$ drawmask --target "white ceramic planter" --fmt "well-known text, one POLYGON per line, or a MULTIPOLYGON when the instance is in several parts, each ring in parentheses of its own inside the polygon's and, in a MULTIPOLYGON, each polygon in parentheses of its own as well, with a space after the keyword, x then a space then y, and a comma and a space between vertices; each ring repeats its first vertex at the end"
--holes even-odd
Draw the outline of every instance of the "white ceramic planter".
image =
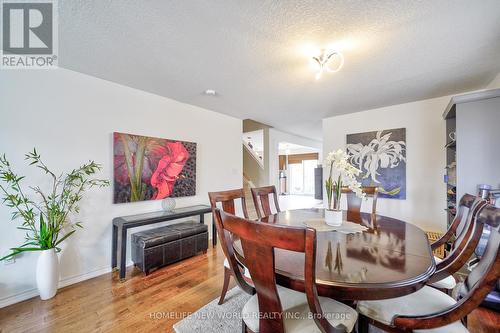
POLYGON ((343 215, 342 210, 332 210, 326 209, 325 212, 325 223, 331 226, 339 226, 342 224, 343 220, 343 215))
POLYGON ((39 256, 37 261, 36 274, 36 282, 40 297, 43 301, 51 298, 55 296, 57 292, 59 279, 59 263, 57 255, 54 248, 48 250, 40 251, 39 256))

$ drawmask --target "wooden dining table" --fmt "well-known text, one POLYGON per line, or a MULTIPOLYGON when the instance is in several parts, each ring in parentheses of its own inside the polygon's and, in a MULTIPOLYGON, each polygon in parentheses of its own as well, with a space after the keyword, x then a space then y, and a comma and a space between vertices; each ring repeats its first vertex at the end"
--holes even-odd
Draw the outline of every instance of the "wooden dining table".
MULTIPOLYGON (((417 226, 394 218, 366 213, 344 212, 344 220, 366 226, 367 230, 358 233, 348 234, 335 231, 317 231, 317 240, 316 281, 319 295, 339 300, 371 300, 398 297, 412 293, 421 288, 435 271, 435 264, 430 246, 426 234, 417 226)), ((275 248, 275 266, 276 280, 279 285, 299 291, 304 291, 304 254, 275 248)), ((260 219, 261 222, 304 227, 311 221, 324 220, 324 209, 313 208, 283 211, 260 219)), ((244 264, 244 254, 236 241, 234 244, 236 257, 244 264)))

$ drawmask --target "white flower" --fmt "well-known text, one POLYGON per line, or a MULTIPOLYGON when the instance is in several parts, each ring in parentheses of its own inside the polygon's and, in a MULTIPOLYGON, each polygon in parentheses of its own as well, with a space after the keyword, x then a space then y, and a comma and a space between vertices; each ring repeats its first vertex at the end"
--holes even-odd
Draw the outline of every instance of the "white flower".
MULTIPOLYGON (((357 181, 356 177, 360 174, 361 171, 349 163, 349 155, 341 149, 336 150, 338 151, 328 152, 326 160, 326 165, 330 168, 329 179, 337 179, 337 183, 340 179, 341 186, 346 186, 354 192, 357 196, 361 198, 365 196, 365 193, 363 193, 361 187, 361 183, 357 181)), ((339 187, 339 184, 334 185, 339 187)))

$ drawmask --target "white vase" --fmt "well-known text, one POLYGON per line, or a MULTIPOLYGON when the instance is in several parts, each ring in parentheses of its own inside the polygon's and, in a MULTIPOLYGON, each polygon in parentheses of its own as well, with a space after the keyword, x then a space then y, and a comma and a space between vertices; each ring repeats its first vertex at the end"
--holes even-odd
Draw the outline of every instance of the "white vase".
POLYGON ((342 210, 333 210, 325 209, 325 223, 331 226, 339 226, 342 224, 343 220, 343 214, 342 210))
POLYGON ((40 297, 43 301, 54 297, 56 293, 58 288, 59 276, 59 263, 57 255, 54 249, 40 251, 39 256, 37 261, 36 274, 36 282, 40 297))

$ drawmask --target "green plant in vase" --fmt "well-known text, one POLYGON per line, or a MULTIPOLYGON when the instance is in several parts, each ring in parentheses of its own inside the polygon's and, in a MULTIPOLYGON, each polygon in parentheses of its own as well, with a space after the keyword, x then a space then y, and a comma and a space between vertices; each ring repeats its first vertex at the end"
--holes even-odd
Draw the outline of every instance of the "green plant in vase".
POLYGON ((22 245, 11 249, 10 253, 0 259, 4 260, 25 252, 41 251, 37 267, 37 285, 42 299, 52 298, 57 290, 58 272, 58 264, 56 252, 60 252, 60 244, 76 232, 77 228, 83 228, 81 222, 70 222, 69 214, 79 212, 79 204, 85 191, 93 187, 107 187, 110 181, 93 178, 96 173, 101 170, 101 166, 92 160, 65 174, 57 175, 47 167, 35 149, 24 156, 29 164, 39 169, 52 180, 49 191, 44 191, 38 186, 30 186, 29 189, 37 196, 38 200, 31 198, 25 194, 25 189, 21 184, 25 177, 17 175, 12 169, 10 163, 4 155, 0 157, 0 190, 3 195, 3 203, 13 210, 11 217, 12 221, 22 219, 21 225, 16 228, 26 232, 25 241, 22 245))

